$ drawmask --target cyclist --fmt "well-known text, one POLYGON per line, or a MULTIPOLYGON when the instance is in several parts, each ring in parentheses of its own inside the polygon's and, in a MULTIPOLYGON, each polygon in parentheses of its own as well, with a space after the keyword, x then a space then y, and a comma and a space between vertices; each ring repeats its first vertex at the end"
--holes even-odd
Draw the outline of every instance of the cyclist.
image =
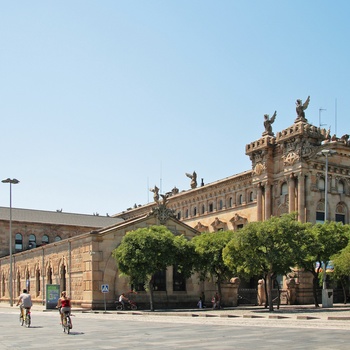
POLYGON ((31 296, 28 292, 27 289, 23 289, 23 291, 21 295, 20 295, 17 303, 16 306, 20 305, 20 309, 21 317, 22 318, 24 319, 25 313, 25 309, 31 310, 32 304, 31 296))
POLYGON ((122 305, 123 311, 125 308, 125 302, 129 302, 129 299, 124 295, 126 294, 122 293, 119 298, 119 301, 122 305))
POLYGON ((58 301, 57 307, 59 310, 60 314, 61 324, 63 324, 63 319, 65 312, 69 312, 70 315, 71 309, 71 304, 70 299, 67 295, 66 291, 62 291, 61 296, 58 301))

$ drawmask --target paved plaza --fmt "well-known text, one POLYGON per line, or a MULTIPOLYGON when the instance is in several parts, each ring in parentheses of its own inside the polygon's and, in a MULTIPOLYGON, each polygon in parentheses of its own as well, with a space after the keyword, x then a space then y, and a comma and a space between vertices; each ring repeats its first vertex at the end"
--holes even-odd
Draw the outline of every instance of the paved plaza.
POLYGON ((83 312, 77 309, 73 313, 73 329, 70 335, 64 334, 59 323, 59 316, 57 310, 47 310, 34 305, 32 313, 32 327, 28 329, 19 325, 18 318, 18 308, 0 304, 0 349, 49 349, 63 347, 76 350, 81 349, 218 349, 280 349, 284 347, 291 349, 344 349, 349 347, 350 339, 350 307, 335 307, 330 309, 300 308, 283 307, 272 314, 261 308, 234 308, 227 310, 170 310, 151 313, 146 311, 128 312, 83 312))

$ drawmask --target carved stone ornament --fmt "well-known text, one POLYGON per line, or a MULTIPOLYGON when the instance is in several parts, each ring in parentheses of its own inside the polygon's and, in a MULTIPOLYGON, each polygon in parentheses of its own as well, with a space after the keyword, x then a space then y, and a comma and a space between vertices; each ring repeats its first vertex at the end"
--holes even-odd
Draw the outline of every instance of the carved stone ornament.
POLYGON ((287 165, 291 165, 296 164, 294 163, 300 159, 300 158, 298 154, 296 152, 292 151, 293 152, 289 152, 284 158, 284 163, 285 167, 287 165))
POLYGON ((266 170, 265 164, 259 163, 255 165, 254 170, 254 174, 259 176, 260 175, 266 170))
POLYGON ((175 218, 175 211, 166 207, 166 205, 160 204, 159 206, 152 209, 151 214, 157 217, 161 225, 165 225, 168 219, 171 218, 175 218))

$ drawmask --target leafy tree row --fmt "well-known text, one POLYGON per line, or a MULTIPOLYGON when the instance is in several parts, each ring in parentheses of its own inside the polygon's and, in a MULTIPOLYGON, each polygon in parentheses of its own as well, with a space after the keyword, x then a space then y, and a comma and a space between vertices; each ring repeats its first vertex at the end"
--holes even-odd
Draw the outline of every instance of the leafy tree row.
POLYGON ((216 280, 219 294, 221 295, 221 283, 233 276, 237 276, 245 278, 256 276, 264 278, 266 285, 269 310, 273 312, 272 293, 273 280, 278 275, 286 275, 296 266, 312 273, 314 284, 314 294, 315 306, 318 306, 317 291, 322 264, 332 259, 335 263, 335 272, 333 276, 344 282, 350 273, 350 250, 348 246, 350 227, 341 223, 329 222, 313 225, 309 223, 303 224, 296 220, 296 214, 290 214, 279 217, 273 217, 267 221, 250 223, 238 231, 223 231, 212 233, 204 233, 195 237, 190 241, 183 236, 174 236, 165 226, 153 226, 136 230, 128 233, 113 253, 121 273, 129 277, 132 283, 144 282, 150 296, 150 309, 154 309, 152 277, 156 272, 164 270, 169 266, 174 266, 187 278, 197 271, 203 279, 210 276, 216 280))

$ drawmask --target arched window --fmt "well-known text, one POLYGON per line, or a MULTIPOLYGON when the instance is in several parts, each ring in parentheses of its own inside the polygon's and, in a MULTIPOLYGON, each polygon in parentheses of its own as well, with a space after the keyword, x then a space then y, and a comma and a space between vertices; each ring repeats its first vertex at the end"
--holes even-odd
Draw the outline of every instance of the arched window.
POLYGON ((214 203, 210 203, 209 206, 209 212, 213 212, 214 209, 213 204, 214 203))
POLYGON ((233 199, 231 196, 229 199, 229 207, 232 207, 233 205, 233 199))
POLYGON ((206 206, 202 205, 202 214, 206 213, 205 212, 205 207, 206 206))
POLYGON ((316 223, 323 223, 325 220, 325 206, 323 201, 321 201, 317 204, 316 211, 316 223))
POLYGON ((52 269, 49 265, 47 272, 47 284, 52 284, 52 269))
POLYGON ((42 244, 44 245, 49 243, 49 236, 47 235, 43 235, 42 240, 42 244))
POLYGON ((54 240, 56 242, 60 241, 63 239, 59 236, 56 236, 54 240))
POLYGON ((241 193, 238 198, 238 204, 241 205, 242 205, 243 201, 243 196, 241 193))
POLYGON ((223 208, 223 202, 221 199, 219 202, 219 210, 222 210, 223 208))
POLYGON ((36 296, 39 296, 40 294, 41 289, 40 278, 40 271, 38 268, 36 271, 36 296))
POLYGON ((319 178, 318 183, 318 189, 322 191, 326 190, 325 189, 325 182, 324 178, 319 178))
POLYGON ((66 290, 67 289, 66 286, 66 267, 63 265, 62 264, 60 271, 60 286, 61 292, 66 290))
POLYGON ((249 197, 249 201, 252 202, 253 202, 254 198, 253 192, 250 192, 249 197))
POLYGON ((15 248, 16 252, 24 250, 23 249, 23 239, 22 234, 18 233, 15 236, 15 248))
POLYGON ((281 187, 281 195, 285 195, 288 194, 288 186, 286 182, 284 182, 281 187))
POLYGON ((20 274, 18 271, 17 278, 17 295, 20 295, 21 293, 21 281, 20 274))
POLYGON ((36 236, 33 234, 32 233, 29 237, 29 240, 28 249, 36 248, 36 236))
POLYGON ((345 193, 345 189, 343 181, 340 180, 338 183, 337 189, 338 191, 338 193, 345 193))
POLYGON ((26 287, 29 293, 30 289, 30 277, 29 270, 27 270, 26 273, 26 287))
POLYGON ((190 210, 186 209, 185 214, 185 218, 188 218, 189 216, 189 211, 190 210))
POLYGON ((197 207, 194 207, 193 210, 193 215, 196 216, 197 214, 197 207))
POLYGON ((180 220, 181 218, 181 212, 180 210, 177 214, 177 219, 180 220))
POLYGON ((344 205, 341 203, 340 203, 336 206, 335 221, 338 222, 342 222, 344 225, 346 220, 345 215, 346 211, 344 205))

